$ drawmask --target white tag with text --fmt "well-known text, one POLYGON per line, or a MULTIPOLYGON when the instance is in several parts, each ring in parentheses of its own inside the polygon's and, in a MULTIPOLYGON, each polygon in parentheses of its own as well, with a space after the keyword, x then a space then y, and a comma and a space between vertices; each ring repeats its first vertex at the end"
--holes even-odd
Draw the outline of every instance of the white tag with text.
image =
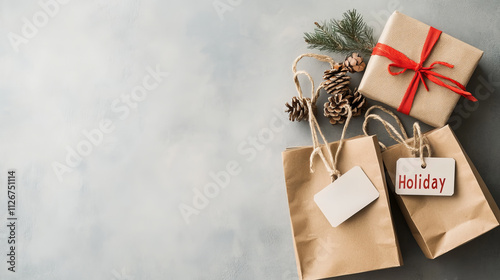
POLYGON ((452 158, 441 158, 428 157, 424 158, 426 164, 423 168, 420 158, 401 158, 397 161, 397 165, 395 183, 395 190, 398 195, 419 195, 442 196, 452 196, 454 193, 455 171, 455 160, 452 158))
POLYGON ((336 180, 314 195, 314 200, 333 228, 336 227, 371 203, 379 197, 379 194, 377 190, 370 180, 359 166, 356 166, 341 176, 336 180))

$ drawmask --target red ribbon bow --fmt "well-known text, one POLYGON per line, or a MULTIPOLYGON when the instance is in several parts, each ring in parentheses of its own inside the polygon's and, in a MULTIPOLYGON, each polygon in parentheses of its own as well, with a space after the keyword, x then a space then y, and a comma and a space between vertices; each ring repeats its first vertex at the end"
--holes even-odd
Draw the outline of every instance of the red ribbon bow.
POLYGON ((427 91, 429 91, 424 79, 425 77, 436 84, 447 88, 458 94, 459 94, 472 101, 478 101, 471 93, 465 91, 465 86, 450 78, 433 71, 434 65, 439 64, 451 68, 455 65, 440 61, 433 62, 429 67, 423 67, 423 65, 443 31, 430 27, 427 37, 422 50, 420 62, 418 63, 410 59, 402 53, 387 45, 378 42, 373 51, 372 55, 377 55, 384 56, 390 59, 393 63, 389 64, 388 69, 389 73, 394 76, 404 73, 407 70, 413 70, 415 73, 407 89, 400 105, 398 111, 408 115, 411 109, 416 92, 420 81, 423 83, 427 91), (449 85, 437 78, 448 80, 457 86, 449 85), (403 70, 396 72, 391 71, 391 67, 403 68, 403 70))

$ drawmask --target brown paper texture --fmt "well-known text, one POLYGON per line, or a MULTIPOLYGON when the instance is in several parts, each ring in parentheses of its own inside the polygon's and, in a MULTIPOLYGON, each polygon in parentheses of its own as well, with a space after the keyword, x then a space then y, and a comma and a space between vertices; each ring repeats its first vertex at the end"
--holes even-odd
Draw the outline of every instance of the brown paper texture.
MULTIPOLYGON (((346 140, 339 156, 338 168, 343 174, 355 166, 360 166, 377 189, 380 194, 379 198, 337 227, 333 228, 313 200, 314 195, 329 184, 331 180, 319 156, 315 157, 314 161, 315 173, 309 173, 309 158, 313 149, 311 146, 288 149, 282 153, 285 177, 298 271, 300 279, 319 279, 403 265, 399 248, 393 225, 381 156, 376 136, 353 138, 346 140)), ((330 143, 333 154, 337 150, 338 142, 330 143)))
MULTIPOLYGON (((465 243, 498 226, 500 218, 500 211, 481 177, 461 146, 453 132, 448 125, 442 128, 431 131, 425 134, 430 144, 433 157, 455 158, 456 164, 455 193, 452 197, 429 196, 402 196, 396 195, 396 199, 411 230, 413 235, 427 258, 433 259, 465 243)), ((381 154, 391 180, 393 188, 395 182, 396 162, 399 158, 412 157, 411 153, 401 143, 390 147, 381 154)), ((414 140, 409 138, 408 143, 414 140)))
MULTIPOLYGON (((409 70, 402 74, 393 77, 386 68, 392 62, 384 56, 373 55, 370 59, 359 87, 359 91, 367 97, 384 103, 394 108, 398 108, 415 72, 409 70)), ((428 66, 436 61, 442 61, 455 65, 454 69, 437 65, 434 71, 456 80, 463 85, 467 84, 484 52, 448 35, 443 32, 423 66, 428 66)), ((411 59, 418 63, 420 59, 421 52, 430 26, 396 11, 389 19, 380 37, 379 42, 390 46, 401 52, 411 59)), ((456 104, 461 96, 453 91, 437 85, 426 79, 429 91, 420 83, 409 115, 435 127, 441 127, 446 124, 456 104)))

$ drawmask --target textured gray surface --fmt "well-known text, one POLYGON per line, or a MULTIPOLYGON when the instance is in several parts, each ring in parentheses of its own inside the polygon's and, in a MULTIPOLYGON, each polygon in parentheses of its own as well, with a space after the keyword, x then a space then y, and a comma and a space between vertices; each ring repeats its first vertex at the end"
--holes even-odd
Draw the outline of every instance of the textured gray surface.
MULTIPOLYGON (((301 32, 312 30, 314 21, 340 17, 343 11, 356 7, 379 34, 387 18, 395 8, 485 51, 485 55, 467 88, 481 100, 473 106, 461 99, 453 118, 454 130, 496 199, 500 201, 500 174, 497 167, 500 145, 498 139, 500 77, 499 60, 500 26, 498 1, 251 1, 247 0, 193 1, 100 0, 73 1, 61 6, 44 24, 41 6, 34 1, 1 1, 0 34, 0 119, 3 135, 0 139, 0 263, 0 279, 297 279, 280 151, 290 146, 311 145, 310 133, 306 123, 281 122, 283 103, 296 93, 292 82, 291 63, 295 57, 307 51, 301 32), (6 172, 10 167, 18 170, 19 188, 18 192, 17 273, 8 272, 6 265, 6 172), (69 149, 85 148, 83 130, 94 131, 105 118, 111 122, 115 130, 108 133, 79 161, 59 180, 53 169, 54 162, 65 163, 69 149), (196 192, 216 182, 210 172, 218 173, 227 169, 233 171, 223 188, 206 201, 197 201, 203 208, 185 220, 178 209, 183 205, 192 205, 196 192), (135 92, 138 101, 129 103, 126 99, 149 74, 147 67, 170 73, 168 77, 158 77, 159 83, 144 94, 135 92), (10 42, 11 32, 22 35, 25 17, 30 22, 35 14, 39 16, 37 31, 25 30, 27 37, 16 47, 10 42)), ((473 241, 434 260, 424 258, 398 210, 394 205, 393 212, 405 266, 339 278, 344 279, 497 279, 500 274, 500 232, 498 228, 473 241)), ((339 139, 340 128, 329 126, 325 117, 319 121, 329 140, 339 139)), ((325 65, 305 61, 301 66, 319 78, 325 65)), ((348 136, 360 135, 362 119, 357 118, 348 132, 348 136)), ((401 115, 406 127, 410 127, 414 119, 401 115)))

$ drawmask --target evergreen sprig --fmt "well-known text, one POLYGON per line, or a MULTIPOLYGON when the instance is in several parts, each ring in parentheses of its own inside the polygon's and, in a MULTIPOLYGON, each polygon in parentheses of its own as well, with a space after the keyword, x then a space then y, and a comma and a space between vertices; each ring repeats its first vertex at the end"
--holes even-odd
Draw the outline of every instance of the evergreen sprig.
POLYGON ((320 24, 315 22, 316 27, 313 32, 307 33, 309 32, 304 33, 304 38, 310 49, 318 49, 321 51, 329 51, 348 55, 354 52, 360 52, 367 55, 371 54, 372 50, 375 45, 375 41, 373 37, 373 29, 365 23, 362 16, 354 9, 348 11, 343 14, 343 19, 339 21, 334 19, 320 24))

